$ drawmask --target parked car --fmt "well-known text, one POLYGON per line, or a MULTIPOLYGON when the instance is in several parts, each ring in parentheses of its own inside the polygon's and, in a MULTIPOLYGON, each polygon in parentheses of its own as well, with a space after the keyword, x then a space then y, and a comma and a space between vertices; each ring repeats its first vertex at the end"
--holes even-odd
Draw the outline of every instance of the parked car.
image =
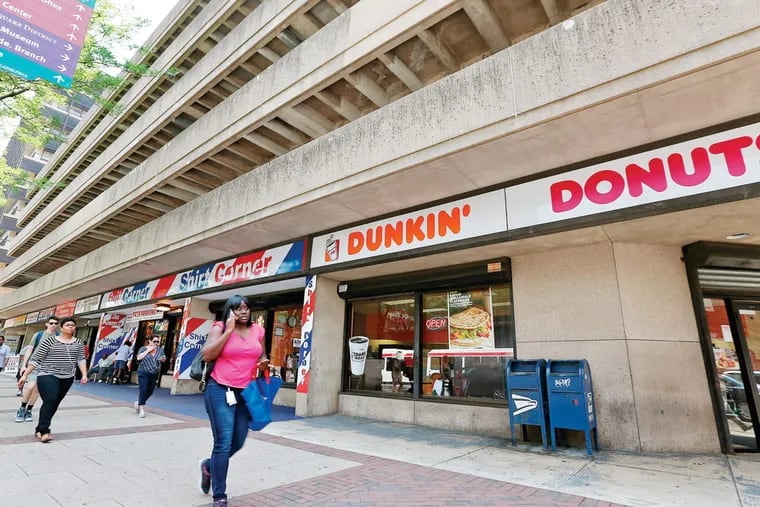
MULTIPOLYGON (((726 405, 726 409, 729 414, 735 415, 744 421, 751 421, 751 417, 747 400, 747 396, 741 376, 740 370, 730 370, 718 375, 724 395, 726 405)), ((755 371, 754 376, 758 391, 760 393, 760 371, 755 371)))

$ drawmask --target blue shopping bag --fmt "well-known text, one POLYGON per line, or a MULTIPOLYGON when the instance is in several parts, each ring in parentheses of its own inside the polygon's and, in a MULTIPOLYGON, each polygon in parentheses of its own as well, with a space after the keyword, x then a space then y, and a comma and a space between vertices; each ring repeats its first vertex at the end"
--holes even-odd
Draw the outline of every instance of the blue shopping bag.
POLYGON ((263 429, 272 419, 271 414, 272 404, 276 394, 282 384, 282 380, 279 376, 271 377, 268 370, 265 369, 264 376, 252 380, 248 386, 240 393, 245 401, 251 417, 249 425, 250 429, 256 431, 263 429))

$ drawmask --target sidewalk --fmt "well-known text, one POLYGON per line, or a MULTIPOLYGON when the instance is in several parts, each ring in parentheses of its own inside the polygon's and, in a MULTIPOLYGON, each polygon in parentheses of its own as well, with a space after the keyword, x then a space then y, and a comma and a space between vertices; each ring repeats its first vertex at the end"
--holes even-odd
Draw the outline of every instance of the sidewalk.
MULTIPOLYGON (((412 505, 423 506, 458 505, 538 506, 605 505, 760 506, 760 456, 646 456, 604 451, 593 460, 585 458, 581 450, 557 454, 512 448, 506 440, 340 416, 296 419, 283 408, 284 420, 273 423, 263 432, 250 434, 251 441, 232 459, 228 483, 231 506, 319 505, 330 506, 412 505)), ((0 376, 0 505, 69 506, 208 506, 212 499, 196 490, 198 459, 208 454, 212 439, 199 396, 185 397, 154 396, 148 403, 148 417, 140 420, 131 409, 133 386, 76 385, 64 401, 53 423, 54 442, 42 445, 32 437, 34 424, 12 422, 18 403, 12 378, 0 376)))

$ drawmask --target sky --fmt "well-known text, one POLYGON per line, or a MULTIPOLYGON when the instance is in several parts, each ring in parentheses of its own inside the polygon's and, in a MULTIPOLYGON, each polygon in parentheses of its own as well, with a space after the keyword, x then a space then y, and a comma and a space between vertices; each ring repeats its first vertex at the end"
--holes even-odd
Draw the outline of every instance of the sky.
MULTIPOLYGON (((134 15, 141 17, 148 18, 151 22, 150 26, 136 32, 133 38, 133 43, 139 45, 143 43, 157 27, 164 18, 178 2, 177 0, 120 0, 124 5, 131 5, 134 9, 134 15)), ((126 57, 131 57, 134 52, 130 52, 126 57)))

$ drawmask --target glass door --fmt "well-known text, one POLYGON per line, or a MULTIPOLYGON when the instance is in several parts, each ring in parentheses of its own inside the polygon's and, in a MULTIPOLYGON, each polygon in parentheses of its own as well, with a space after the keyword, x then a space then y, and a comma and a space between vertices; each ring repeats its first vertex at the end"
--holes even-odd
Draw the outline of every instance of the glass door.
POLYGON ((760 434, 760 422, 758 418, 760 406, 760 302, 723 299, 705 299, 705 307, 721 393, 723 407, 732 446, 735 451, 746 451, 755 452, 759 450, 760 434))
POLYGON ((747 436, 747 440, 743 444, 750 450, 757 451, 760 447, 760 301, 734 301, 732 305, 737 326, 740 337, 737 349, 739 360, 742 383, 745 387, 745 399, 741 400, 740 414, 745 421, 753 426, 754 436, 747 436))

